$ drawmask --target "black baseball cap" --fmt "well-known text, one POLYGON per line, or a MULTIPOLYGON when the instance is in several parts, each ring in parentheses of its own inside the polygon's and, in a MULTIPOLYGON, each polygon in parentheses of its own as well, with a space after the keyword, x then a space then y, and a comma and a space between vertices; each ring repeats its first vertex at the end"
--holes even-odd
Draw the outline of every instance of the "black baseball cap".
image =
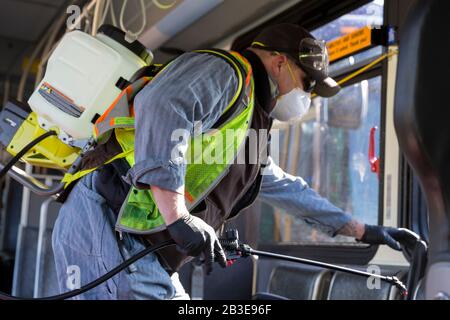
POLYGON ((328 59, 328 53, 325 42, 318 40, 305 29, 295 24, 284 23, 267 27, 253 40, 252 47, 269 51, 276 51, 288 55, 307 75, 313 83, 314 87, 313 91, 318 95, 324 97, 331 97, 337 94, 341 88, 337 82, 329 76, 328 71, 329 60, 328 59))

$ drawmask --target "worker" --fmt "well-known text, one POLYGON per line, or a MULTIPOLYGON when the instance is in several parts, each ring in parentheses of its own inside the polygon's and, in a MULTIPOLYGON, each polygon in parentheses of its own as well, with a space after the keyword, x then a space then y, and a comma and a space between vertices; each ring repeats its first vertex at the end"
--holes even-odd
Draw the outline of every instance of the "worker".
MULTIPOLYGON (((201 256, 209 275, 215 261, 225 268, 226 258, 216 234, 225 221, 253 203, 256 198, 286 210, 290 214, 314 224, 331 236, 345 235, 367 244, 387 245, 396 250, 401 250, 399 242, 405 235, 404 230, 382 226, 366 225, 332 204, 308 186, 303 179, 286 173, 268 156, 259 156, 255 162, 233 163, 228 170, 221 168, 222 177, 212 184, 205 198, 188 211, 186 200, 188 182, 186 178, 186 144, 172 138, 176 129, 195 135, 197 122, 201 121, 203 132, 234 120, 249 110, 253 111, 248 127, 255 130, 270 130, 273 120, 290 121, 301 118, 310 108, 312 91, 321 97, 331 97, 339 92, 340 87, 328 74, 328 63, 326 46, 301 27, 291 24, 281 24, 268 27, 259 34, 251 46, 240 55, 234 52, 235 63, 243 70, 245 93, 238 105, 245 105, 230 115, 227 111, 239 87, 239 75, 231 63, 216 55, 194 52, 185 53, 177 58, 138 93, 134 100, 135 128, 133 165, 116 161, 103 165, 77 182, 60 210, 53 233, 53 245, 59 289, 63 292, 74 288, 73 284, 82 285, 98 278, 130 256, 163 239, 173 239, 178 246, 148 255, 102 285, 77 297, 77 299, 170 299, 186 297, 176 272, 190 257, 201 256), (115 225, 131 187, 141 190, 150 190, 165 224, 162 230, 145 236, 130 232, 117 235, 115 225)), ((250 148, 246 146, 238 150, 247 156, 250 148)), ((247 125, 242 121, 237 130, 247 125)), ((102 158, 97 152, 94 159, 102 158)))

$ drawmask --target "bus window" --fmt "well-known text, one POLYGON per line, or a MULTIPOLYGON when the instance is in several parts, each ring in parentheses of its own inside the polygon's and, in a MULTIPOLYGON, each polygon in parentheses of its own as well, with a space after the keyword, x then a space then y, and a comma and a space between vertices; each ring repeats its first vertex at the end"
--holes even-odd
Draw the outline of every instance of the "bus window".
MULTIPOLYGON (((372 74, 356 83, 345 86, 337 96, 327 99, 316 97, 313 101, 309 114, 297 124, 279 127, 284 142, 281 146, 286 146, 285 137, 288 136, 288 158, 283 154, 279 164, 286 172, 302 177, 310 186, 337 206, 357 219, 368 224, 378 224, 380 213, 379 207, 380 179, 376 173, 372 172, 368 157, 370 134, 373 128, 378 128, 375 134, 375 154, 380 156, 380 140, 382 93, 382 74, 372 74)), ((332 238, 318 228, 301 219, 295 217, 280 209, 263 203, 261 209, 259 244, 345 245, 357 245, 352 238, 341 236, 332 238)), ((383 1, 376 0, 314 31, 313 34, 328 41, 367 25, 383 25, 383 1)), ((339 61, 332 66, 333 73, 338 76, 346 73, 382 53, 382 47, 376 47, 339 61)))
MULTIPOLYGON (((316 38, 328 41, 338 38, 366 26, 372 26, 374 27, 383 25, 384 0, 375 0, 319 28, 311 32, 316 38)), ((342 72, 346 68, 350 68, 382 54, 382 46, 377 46, 379 47, 372 48, 361 53, 341 60, 331 65, 330 69, 330 73, 334 76, 342 72)))
POLYGON ((329 41, 346 35, 366 26, 380 26, 383 24, 384 6, 384 0, 375 0, 353 11, 348 13, 333 21, 323 26, 312 31, 312 34, 319 39, 329 41))
POLYGON ((285 167, 289 158, 288 149, 289 136, 289 132, 285 130, 280 130, 279 139, 280 148, 280 152, 279 165, 285 167))

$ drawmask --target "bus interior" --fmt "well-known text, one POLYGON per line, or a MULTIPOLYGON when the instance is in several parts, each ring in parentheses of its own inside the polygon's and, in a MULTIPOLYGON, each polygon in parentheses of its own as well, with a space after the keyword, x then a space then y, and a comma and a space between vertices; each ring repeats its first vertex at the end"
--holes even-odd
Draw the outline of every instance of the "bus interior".
MULTIPOLYGON (((344 236, 330 237, 311 221, 299 219, 275 206, 258 201, 227 223, 223 230, 237 229, 241 240, 257 249, 351 267, 359 270, 399 277, 408 287, 408 300, 449 299, 450 295, 450 138, 445 90, 450 53, 448 21, 450 2, 443 0, 212 0, 205 1, 186 0, 179 1, 146 1, 146 24, 139 40, 154 53, 154 62, 164 63, 192 50, 206 48, 241 51, 249 47, 253 38, 267 25, 284 22, 299 24, 328 43, 330 54, 330 75, 342 83, 341 93, 331 98, 314 97, 308 114, 296 123, 275 123, 280 143, 278 164, 288 173, 301 177, 321 195, 365 223, 411 229, 423 239, 414 251, 397 252, 385 246, 366 245, 344 236), (163 24, 170 29, 169 35, 155 36, 155 28, 163 24), (171 14, 185 4, 193 7, 180 16, 171 14)), ((192 300, 285 300, 405 300, 395 285, 324 268, 253 256, 237 260, 231 267, 215 269, 208 277, 197 259, 185 265, 178 274, 192 300)), ((52 230, 60 205, 51 197, 37 195, 10 177, 1 180, 0 235, 0 290, 19 296, 37 298, 58 294, 51 242, 52 230)), ((45 69, 45 61, 57 41, 66 31, 64 23, 73 0, 0 0, 0 96, 3 106, 11 98, 25 101, 33 91, 45 69)), ((138 1, 130 1, 123 17, 118 15, 122 1, 106 0, 103 21, 125 25, 135 31, 142 25, 142 13, 138 1)), ((22 163, 19 167, 42 183, 50 185, 62 179, 59 172, 22 163)), ((76 1, 82 9, 81 27, 88 32, 99 24, 91 18, 95 1, 76 1)), ((9 158, 2 150, 1 164, 9 158)))

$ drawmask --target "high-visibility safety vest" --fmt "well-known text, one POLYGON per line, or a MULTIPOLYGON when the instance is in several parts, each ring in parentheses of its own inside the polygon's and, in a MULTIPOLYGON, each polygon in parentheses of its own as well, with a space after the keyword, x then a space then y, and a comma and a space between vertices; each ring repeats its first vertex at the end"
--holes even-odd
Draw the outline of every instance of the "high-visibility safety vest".
MULTIPOLYGON (((238 88, 233 98, 212 129, 196 136, 191 137, 186 154, 187 162, 185 180, 185 199, 188 210, 192 209, 208 195, 227 173, 229 168, 234 162, 239 152, 244 145, 250 128, 254 105, 254 81, 250 63, 237 52, 213 49, 193 51, 200 53, 213 55, 222 58, 232 66, 238 79, 238 88), (213 156, 214 162, 210 163, 213 156)), ((154 78, 152 77, 142 77, 124 89, 114 102, 96 122, 94 126, 94 134, 99 144, 104 143, 114 135, 121 148, 122 152, 103 163, 110 163, 117 159, 124 158, 131 167, 135 164, 134 149, 135 134, 133 100, 137 93, 154 78)), ((154 200, 151 190, 141 190, 132 186, 121 208, 116 224, 116 230, 138 234, 150 234, 165 229, 164 221, 154 200)), ((68 185, 100 167, 94 167, 71 175, 67 173, 63 180, 68 185)), ((163 72, 166 68, 162 68, 158 73, 163 72)))

